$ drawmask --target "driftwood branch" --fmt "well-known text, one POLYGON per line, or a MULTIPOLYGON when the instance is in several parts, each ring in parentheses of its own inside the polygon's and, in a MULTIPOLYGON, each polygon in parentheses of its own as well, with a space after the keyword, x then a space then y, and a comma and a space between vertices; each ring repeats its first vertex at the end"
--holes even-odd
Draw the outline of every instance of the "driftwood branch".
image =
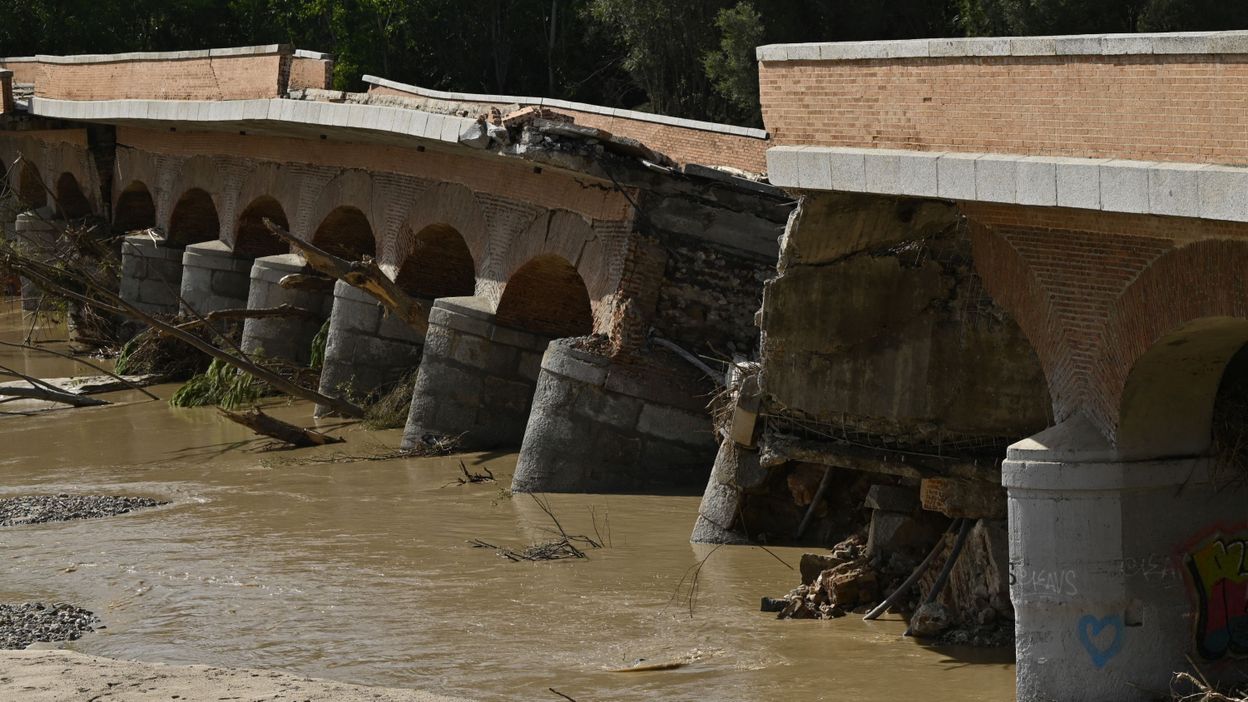
POLYGON ((179 329, 189 330, 201 327, 207 324, 219 321, 278 318, 292 318, 299 317, 309 319, 318 319, 318 315, 307 309, 287 304, 283 304, 276 307, 252 309, 242 308, 234 308, 218 310, 204 314, 201 318, 177 325, 179 329))
POLYGON ((14 398, 35 399, 55 402, 76 407, 98 406, 109 404, 105 401, 68 392, 38 378, 33 377, 7 367, 0 366, 0 377, 12 377, 27 383, 29 387, 14 386, 10 385, 0 386, 0 396, 14 398))
POLYGON ((312 268, 335 279, 343 281, 368 293, 374 297, 393 314, 409 325, 423 333, 427 327, 428 311, 422 303, 405 292, 380 269, 371 257, 364 257, 362 261, 351 262, 333 255, 310 243, 299 239, 266 217, 263 222, 272 234, 297 249, 312 268))
POLYGON ((319 275, 296 273, 283 276, 278 282, 279 287, 288 290, 295 290, 321 292, 327 292, 333 289, 334 279, 319 275))
POLYGON ((219 409, 222 416, 257 433, 300 448, 318 446, 345 442, 340 438, 334 437, 309 429, 302 428, 275 418, 258 409, 254 409, 244 412, 235 412, 219 409))
POLYGON ((10 249, 0 254, 0 267, 6 267, 27 277, 43 289, 73 300, 137 320, 153 328, 162 334, 176 338, 212 357, 253 376, 286 394, 328 407, 343 416, 361 418, 365 413, 364 409, 344 399, 325 395, 301 386, 258 364, 217 347, 178 325, 160 319, 138 308, 88 276, 74 276, 59 268, 17 254, 10 249), (82 287, 92 293, 94 298, 80 292, 74 287, 82 287))
POLYGON ((41 348, 30 344, 22 344, 0 341, 0 346, 12 347, 51 355, 67 359, 84 365, 124 384, 131 389, 139 391, 154 401, 160 398, 141 386, 123 377, 94 364, 77 357, 50 349, 41 348))

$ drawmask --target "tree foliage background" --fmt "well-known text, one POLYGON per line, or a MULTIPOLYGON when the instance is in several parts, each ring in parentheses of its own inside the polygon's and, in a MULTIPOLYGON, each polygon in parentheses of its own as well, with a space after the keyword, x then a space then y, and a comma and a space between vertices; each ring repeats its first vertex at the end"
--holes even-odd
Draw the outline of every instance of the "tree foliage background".
POLYGON ((336 87, 358 90, 360 76, 367 73, 438 89, 546 96, 652 111, 684 117, 759 125, 755 47, 766 43, 914 38, 969 35, 1015 35, 1232 29, 1248 28, 1248 2, 1241 0, 474 0, 61 0, 0 0, 0 56, 174 50, 282 42, 336 55, 336 87))

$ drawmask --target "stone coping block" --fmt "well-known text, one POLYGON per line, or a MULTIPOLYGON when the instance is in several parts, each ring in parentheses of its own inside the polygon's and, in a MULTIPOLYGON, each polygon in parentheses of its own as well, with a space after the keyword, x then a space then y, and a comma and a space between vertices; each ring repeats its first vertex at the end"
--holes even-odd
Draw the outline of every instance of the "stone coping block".
POLYGON ((100 122, 142 122, 146 121, 236 125, 285 123, 321 127, 331 132, 339 130, 364 130, 457 144, 461 133, 475 122, 471 119, 404 108, 359 104, 345 104, 276 98, 225 100, 168 100, 146 99, 104 100, 63 100, 35 97, 30 102, 30 114, 48 118, 100 122))
POLYGON ((764 62, 797 61, 851 61, 887 59, 1017 57, 1056 56, 1189 55, 1233 55, 1248 54, 1248 31, 1223 31, 1140 34, 1105 34, 1023 37, 947 38, 881 41, 777 44, 761 46, 756 49, 757 60, 764 62))
POLYGON ((765 130, 668 116, 631 110, 613 108, 549 98, 450 92, 439 91, 402 83, 370 75, 364 75, 363 82, 432 99, 462 102, 473 102, 506 105, 532 106, 576 111, 682 128, 720 133, 759 139, 769 139, 769 133, 765 130))
POLYGON ((279 44, 166 52, 135 52, 110 54, 56 55, 42 55, 0 58, 0 63, 34 62, 66 65, 144 61, 167 61, 248 56, 285 55, 292 53, 291 45, 279 44))
POLYGON ((771 184, 790 189, 837 191, 1039 206, 1054 206, 1122 213, 1196 217, 1213 220, 1248 222, 1248 168, 1206 164, 972 153, 950 153, 840 147, 786 146, 769 148, 767 155, 771 184))
POLYGON ((131 235, 125 237, 123 241, 123 252, 136 256, 148 258, 155 258, 181 262, 185 251, 181 248, 166 246, 166 240, 143 235, 131 235))
POLYGON ((279 255, 256 258, 252 264, 250 276, 253 280, 261 280, 276 284, 287 275, 295 273, 307 273, 313 270, 306 263, 302 257, 297 254, 283 254, 279 255))
POLYGON ((182 260, 184 266, 191 266, 209 269, 246 273, 253 267, 253 260, 246 257, 236 256, 230 248, 224 242, 218 241, 190 244, 185 248, 182 260))
POLYGON ((332 291, 335 298, 340 298, 348 301, 366 304, 380 304, 378 300, 370 294, 352 285, 341 280, 337 280, 332 291))
POLYGON ((491 302, 484 298, 473 296, 464 297, 440 298, 434 301, 429 314, 429 324, 443 326, 456 331, 483 338, 501 344, 541 353, 550 341, 548 337, 522 330, 500 326, 495 323, 495 316, 491 302))
POLYGON ((541 367, 544 371, 592 385, 598 386, 609 392, 671 407, 697 414, 707 414, 705 398, 687 396, 672 387, 670 383, 654 380, 651 372, 644 366, 617 363, 610 358, 573 347, 576 339, 556 339, 549 342, 542 357, 541 367))

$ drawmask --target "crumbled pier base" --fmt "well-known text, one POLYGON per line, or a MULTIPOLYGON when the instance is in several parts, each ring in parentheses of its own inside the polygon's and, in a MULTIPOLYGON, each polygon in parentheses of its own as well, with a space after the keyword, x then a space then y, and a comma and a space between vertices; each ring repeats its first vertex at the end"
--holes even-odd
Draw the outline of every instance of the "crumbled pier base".
POLYGON ((142 497, 62 494, 53 495, 16 496, 0 499, 0 527, 4 527, 109 517, 129 513, 136 510, 151 508, 167 504, 168 502, 142 497))

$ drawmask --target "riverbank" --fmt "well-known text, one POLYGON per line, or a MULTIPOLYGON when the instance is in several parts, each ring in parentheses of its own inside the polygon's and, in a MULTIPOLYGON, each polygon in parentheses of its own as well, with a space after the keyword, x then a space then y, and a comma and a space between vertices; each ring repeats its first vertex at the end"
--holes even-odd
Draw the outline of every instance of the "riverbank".
POLYGON ((91 656, 64 650, 0 651, 0 699, 34 702, 147 702, 177 700, 298 700, 346 702, 457 702, 458 698, 447 697, 422 691, 351 685, 269 671, 144 663, 91 656))

